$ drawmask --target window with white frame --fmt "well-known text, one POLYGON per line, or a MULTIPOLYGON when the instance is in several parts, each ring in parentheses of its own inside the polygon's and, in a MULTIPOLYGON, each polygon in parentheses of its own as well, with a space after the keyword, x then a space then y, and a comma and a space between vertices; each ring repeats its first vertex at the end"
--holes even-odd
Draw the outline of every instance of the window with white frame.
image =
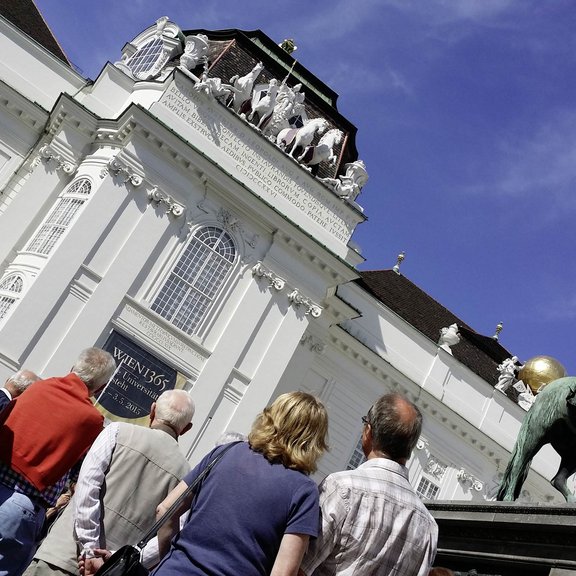
POLYGON ((233 240, 227 232, 217 227, 209 226, 196 230, 152 302, 151 309, 186 333, 193 334, 205 316, 233 266, 236 256, 236 249, 233 240))
POLYGON ((366 459, 362 447, 362 438, 360 438, 349 461, 346 469, 351 470, 355 469, 364 462, 366 461, 366 459))
POLYGON ((50 212, 25 249, 26 251, 45 255, 49 254, 69 227, 81 208, 89 198, 91 190, 91 184, 89 179, 81 178, 73 183, 63 192, 50 212))
POLYGON ((0 320, 5 317, 14 304, 21 298, 24 286, 24 282, 23 277, 19 274, 10 274, 0 281, 0 320))
POLYGON ((160 36, 156 36, 141 47, 129 58, 126 64, 131 71, 135 78, 145 78, 150 71, 153 70, 157 62, 163 53, 164 47, 164 42, 160 36))
POLYGON ((421 477, 416 491, 420 498, 424 500, 432 500, 436 499, 440 490, 440 487, 432 482, 432 481, 425 477, 421 477))

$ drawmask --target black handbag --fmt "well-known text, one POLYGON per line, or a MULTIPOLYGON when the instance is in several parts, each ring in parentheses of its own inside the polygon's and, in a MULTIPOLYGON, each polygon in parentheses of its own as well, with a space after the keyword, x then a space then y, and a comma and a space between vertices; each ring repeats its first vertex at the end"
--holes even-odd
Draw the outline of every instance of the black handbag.
POLYGON ((156 521, 136 546, 130 545, 122 546, 119 550, 112 554, 96 572, 94 576, 145 576, 149 574, 148 570, 140 563, 141 552, 151 538, 152 539, 167 520, 172 516, 183 500, 193 493, 197 494, 200 489, 201 484, 210 471, 222 457, 226 451, 239 442, 234 442, 225 446, 204 469, 191 484, 172 505, 162 517, 156 521))
POLYGON ((95 576, 146 576, 150 573, 140 562, 140 557, 141 551, 135 546, 129 545, 125 545, 111 555, 97 571, 95 576))

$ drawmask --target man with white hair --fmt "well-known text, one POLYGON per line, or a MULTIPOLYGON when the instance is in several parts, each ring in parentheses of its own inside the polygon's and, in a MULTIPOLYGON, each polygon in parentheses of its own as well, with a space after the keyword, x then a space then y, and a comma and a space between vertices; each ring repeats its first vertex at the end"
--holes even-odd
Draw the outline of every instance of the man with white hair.
POLYGON ((75 493, 69 505, 54 525, 36 553, 32 564, 26 572, 26 576, 42 576, 46 574, 78 574, 77 560, 80 554, 85 558, 85 574, 93 574, 102 564, 101 549, 116 550, 125 544, 136 544, 154 523, 156 507, 189 470, 189 465, 179 448, 177 439, 192 427, 194 404, 189 394, 182 390, 171 390, 163 393, 152 406, 149 427, 126 423, 111 423, 99 436, 88 453, 81 468, 75 493))
POLYGON ((81 352, 71 371, 67 376, 51 378, 33 383, 2 415, 4 421, 0 428, 0 576, 20 576, 30 561, 43 525, 47 508, 54 505, 67 480, 69 471, 82 457, 102 430, 103 418, 89 398, 105 385, 115 370, 115 362, 111 354, 98 348, 89 348, 81 352))
POLYGON ((33 383, 41 379, 33 372, 25 369, 21 369, 11 376, 6 380, 3 388, 0 388, 0 411, 2 411, 10 402, 21 394, 33 383))

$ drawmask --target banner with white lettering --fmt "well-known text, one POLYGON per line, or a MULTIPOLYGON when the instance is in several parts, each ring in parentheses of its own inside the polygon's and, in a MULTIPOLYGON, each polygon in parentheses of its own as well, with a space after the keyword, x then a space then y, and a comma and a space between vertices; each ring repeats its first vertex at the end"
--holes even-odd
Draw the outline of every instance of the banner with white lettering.
POLYGON ((112 354, 117 364, 116 371, 103 391, 99 396, 96 405, 105 415, 114 420, 120 420, 134 422, 135 419, 147 418, 150 412, 152 404, 162 392, 177 387, 178 372, 164 363, 132 341, 113 330, 103 348, 112 354))

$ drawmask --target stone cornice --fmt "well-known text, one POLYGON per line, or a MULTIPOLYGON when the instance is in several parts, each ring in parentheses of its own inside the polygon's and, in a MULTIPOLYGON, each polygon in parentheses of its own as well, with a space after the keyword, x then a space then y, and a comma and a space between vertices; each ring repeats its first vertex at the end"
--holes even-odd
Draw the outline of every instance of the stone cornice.
POLYGON ((30 101, 5 83, 0 80, 0 108, 5 110, 16 119, 30 128, 37 131, 41 131, 45 124, 49 115, 47 111, 37 104, 30 101))

